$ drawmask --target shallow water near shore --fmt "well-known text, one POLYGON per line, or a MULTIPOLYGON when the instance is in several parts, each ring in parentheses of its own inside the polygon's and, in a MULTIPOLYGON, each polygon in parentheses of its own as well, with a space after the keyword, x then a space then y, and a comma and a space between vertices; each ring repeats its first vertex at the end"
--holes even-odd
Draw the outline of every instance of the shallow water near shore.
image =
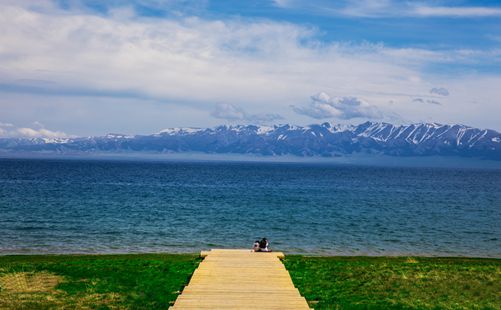
POLYGON ((266 236, 274 249, 295 253, 322 255, 420 255, 501 257, 501 171, 482 169, 368 167, 343 165, 278 163, 166 162, 0 159, 0 254, 30 253, 115 253, 138 252, 192 252, 215 247, 241 248, 250 247, 256 238, 266 236))

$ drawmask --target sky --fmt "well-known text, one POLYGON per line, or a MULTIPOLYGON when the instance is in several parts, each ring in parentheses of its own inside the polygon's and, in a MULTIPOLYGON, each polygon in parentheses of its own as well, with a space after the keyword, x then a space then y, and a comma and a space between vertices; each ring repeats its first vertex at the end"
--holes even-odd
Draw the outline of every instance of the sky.
POLYGON ((0 137, 57 137, 103 135, 109 133, 148 134, 172 127, 209 127, 225 124, 285 124, 305 125, 324 122, 354 124, 369 121, 405 124, 420 122, 456 123, 501 131, 501 1, 432 0, 412 1, 380 0, 257 0, 253 1, 219 0, 108 0, 0 0, 0 137))

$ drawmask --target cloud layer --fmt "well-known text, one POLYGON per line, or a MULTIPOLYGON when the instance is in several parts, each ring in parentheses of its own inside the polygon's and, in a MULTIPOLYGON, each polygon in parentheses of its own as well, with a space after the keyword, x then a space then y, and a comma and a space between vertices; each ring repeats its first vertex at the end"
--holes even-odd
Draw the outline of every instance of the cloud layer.
MULTIPOLYGON (((283 0, 275 0, 274 3, 277 7, 288 9, 294 8, 299 9, 307 9, 316 11, 320 14, 340 15, 363 18, 365 17, 372 18, 399 17, 434 18, 441 17, 464 18, 491 17, 497 17, 501 16, 501 6, 484 6, 466 5, 458 6, 459 3, 452 1, 450 5, 436 5, 446 3, 446 1, 439 2, 430 0, 416 1, 380 0, 344 0, 333 2, 318 0, 305 1, 283 0)), ((475 4, 474 0, 469 2, 475 4)))
POLYGON ((66 138, 70 136, 65 133, 60 131, 53 131, 45 128, 44 125, 38 122, 33 123, 33 127, 18 127, 13 124, 0 122, 0 138, 53 138, 66 138))
MULTIPOLYGON (((97 14, 78 9, 64 10, 48 0, 8 0, 0 3, 0 64, 0 110, 5 121, 26 125, 37 118, 49 127, 83 135, 106 122, 114 122, 117 126, 107 125, 114 131, 127 131, 141 122, 145 128, 154 122, 158 128, 173 126, 212 126, 223 120, 231 122, 273 122, 282 117, 288 122, 300 124, 310 122, 312 118, 331 118, 347 121, 356 118, 380 118, 396 112, 406 121, 420 121, 461 122, 480 127, 499 124, 493 115, 501 113, 501 107, 491 99, 500 97, 501 76, 496 72, 482 73, 457 68, 494 67, 501 65, 501 49, 483 49, 391 47, 382 43, 321 41, 322 31, 313 27, 265 19, 231 18, 223 20, 181 15, 176 17, 154 18, 137 15, 132 7, 122 6, 97 14), (413 97, 445 102, 430 112, 431 105, 412 104, 413 97), (304 105, 310 96, 320 90, 338 97, 314 96, 308 105, 304 105), (76 133, 71 126, 79 121, 84 129, 76 133), (457 113, 450 113, 449 101, 457 113), (444 86, 430 93, 436 85, 444 86), (450 94, 445 99, 443 88, 450 94), (473 102, 478 102, 482 107, 474 107, 473 102), (58 127, 63 121, 66 127, 58 127)), ((366 1, 365 10, 380 11, 393 1, 366 1)), ((297 1, 282 1, 276 3, 284 8, 297 1)), ((357 2, 351 1, 348 7, 355 8, 357 2)))
POLYGON ((448 96, 450 95, 449 91, 445 88, 439 87, 441 88, 437 88, 435 87, 430 90, 430 94, 433 94, 441 96, 448 96))
POLYGON ((267 114, 269 113, 261 114, 250 114, 246 112, 241 108, 237 107, 232 104, 218 104, 215 108, 211 115, 216 118, 225 120, 233 122, 241 122, 260 123, 258 124, 267 123, 272 123, 275 121, 284 119, 281 115, 277 114, 267 114))
POLYGON ((412 102, 419 103, 426 103, 430 104, 441 105, 441 103, 439 101, 432 99, 416 98, 412 100, 412 102))
POLYGON ((322 92, 310 97, 311 101, 309 105, 300 107, 292 106, 293 109, 296 113, 303 114, 316 119, 323 119, 332 118, 348 120, 355 118, 378 119, 383 119, 383 113, 376 107, 367 103, 363 100, 355 97, 330 97, 326 92, 322 92))

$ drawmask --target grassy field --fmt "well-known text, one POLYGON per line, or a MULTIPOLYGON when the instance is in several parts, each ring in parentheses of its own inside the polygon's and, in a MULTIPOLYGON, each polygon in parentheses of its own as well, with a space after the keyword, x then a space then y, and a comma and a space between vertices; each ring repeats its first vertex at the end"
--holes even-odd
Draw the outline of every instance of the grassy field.
POLYGON ((91 255, 31 256, 0 256, 0 309, 48 309, 61 308, 72 309, 76 308, 99 309, 166 309, 172 301, 176 299, 179 292, 188 281, 191 275, 198 265, 199 259, 194 255, 141 254, 139 255, 91 255))
POLYGON ((318 257, 286 256, 285 264, 302 295, 306 297, 312 307, 316 309, 501 309, 501 260, 491 259, 392 257, 318 257))
MULTIPOLYGON (((298 288, 315 309, 501 309, 501 260, 492 259, 375 257, 321 257, 287 256, 284 262, 298 288)), ((51 309, 58 308, 75 309, 152 309, 167 308, 176 297, 200 261, 196 255, 139 254, 135 255, 76 255, 42 256, 0 256, 0 309, 51 309)))

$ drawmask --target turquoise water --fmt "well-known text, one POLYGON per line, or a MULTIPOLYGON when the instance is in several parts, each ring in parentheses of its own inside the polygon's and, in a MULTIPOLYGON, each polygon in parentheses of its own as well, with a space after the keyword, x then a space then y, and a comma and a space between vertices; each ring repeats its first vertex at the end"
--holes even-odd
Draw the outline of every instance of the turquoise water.
POLYGON ((0 163, 0 253, 94 253, 127 252, 190 252, 216 247, 251 247, 254 239, 265 236, 270 240, 272 248, 292 253, 351 255, 396 255, 409 254, 428 255, 501 256, 501 170, 401 168, 381 168, 304 164, 193 162, 84 161, 70 160, 24 160, 2 159, 0 163))

